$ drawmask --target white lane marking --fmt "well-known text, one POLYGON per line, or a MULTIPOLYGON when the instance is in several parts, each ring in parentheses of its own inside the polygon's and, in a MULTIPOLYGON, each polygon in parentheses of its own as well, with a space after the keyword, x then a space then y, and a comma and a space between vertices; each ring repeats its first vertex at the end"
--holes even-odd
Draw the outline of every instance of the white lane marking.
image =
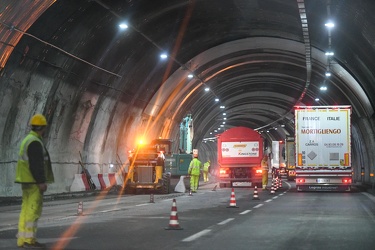
POLYGON ((219 223, 216 224, 220 225, 224 225, 228 223, 233 220, 234 220, 234 218, 231 218, 227 219, 219 223))
POLYGON ((239 214, 243 215, 248 213, 252 211, 253 210, 246 210, 242 212, 239 214))
POLYGON ((277 199, 279 197, 277 196, 276 196, 271 199, 277 199))
POLYGON ((259 204, 253 207, 254 208, 258 208, 262 206, 263 206, 263 204, 259 204))
POLYGON ((145 203, 143 204, 138 204, 134 206, 146 206, 151 204, 149 203, 145 203))
POLYGON ((118 211, 122 209, 112 209, 110 210, 105 210, 99 211, 97 212, 104 213, 109 212, 118 211))
POLYGON ((368 208, 366 208, 362 203, 361 205, 362 207, 366 212, 372 220, 375 224, 375 217, 368 208))
POLYGON ((271 199, 267 200, 264 202, 271 202, 273 200, 271 199))
POLYGON ((365 192, 362 192, 360 193, 366 196, 374 202, 375 202, 375 196, 374 196, 370 194, 365 192))
POLYGON ((189 242, 195 240, 204 235, 210 232, 212 230, 206 229, 204 230, 202 230, 202 231, 195 234, 182 240, 184 242, 189 242))

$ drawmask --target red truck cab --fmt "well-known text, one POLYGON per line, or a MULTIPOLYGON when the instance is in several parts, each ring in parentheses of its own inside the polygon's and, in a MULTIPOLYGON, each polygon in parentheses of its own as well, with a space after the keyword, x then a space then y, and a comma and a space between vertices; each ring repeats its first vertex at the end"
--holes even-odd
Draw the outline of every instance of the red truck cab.
POLYGON ((219 173, 219 183, 220 187, 249 186, 256 186, 261 187, 262 176, 261 163, 263 156, 263 138, 258 132, 252 129, 244 127, 235 127, 227 130, 218 136, 218 163, 220 168, 219 173))

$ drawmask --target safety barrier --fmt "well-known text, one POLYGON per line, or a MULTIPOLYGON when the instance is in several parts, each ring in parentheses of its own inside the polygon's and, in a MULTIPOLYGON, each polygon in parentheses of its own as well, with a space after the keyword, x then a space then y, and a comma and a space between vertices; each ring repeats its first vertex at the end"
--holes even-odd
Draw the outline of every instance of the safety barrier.
MULTIPOLYGON (((115 185, 123 186, 123 181, 121 175, 120 175, 116 173, 103 173, 105 174, 101 174, 91 175, 92 182, 95 184, 95 189, 98 190, 103 190, 108 189, 115 185)), ((87 191, 90 190, 89 180, 87 178, 86 174, 82 173, 84 174, 75 174, 75 176, 71 186, 70 189, 71 192, 87 191)))
POLYGON ((85 174, 75 174, 75 177, 71 186, 70 189, 71 192, 84 191, 90 190, 89 189, 89 187, 87 179, 85 174))
POLYGON ((104 190, 111 187, 115 185, 123 186, 123 182, 121 177, 119 174, 115 173, 105 173, 103 174, 98 174, 98 178, 100 183, 101 190, 104 190))

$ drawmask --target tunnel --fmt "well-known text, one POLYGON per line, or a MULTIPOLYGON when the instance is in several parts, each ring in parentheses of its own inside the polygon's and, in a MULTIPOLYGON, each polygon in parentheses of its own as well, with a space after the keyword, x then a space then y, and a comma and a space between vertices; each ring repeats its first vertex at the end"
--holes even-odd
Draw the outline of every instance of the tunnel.
MULTIPOLYGON (((350 105, 352 109, 351 120, 351 132, 353 183, 368 185, 374 184, 375 160, 375 76, 375 2, 368 0, 235 0, 231 1, 199 0, 137 1, 125 0, 4 0, 0 5, 0 196, 21 196, 21 187, 14 182, 20 143, 30 130, 29 120, 36 113, 44 114, 49 125, 44 140, 51 157, 55 180, 48 190, 49 194, 69 192, 75 175, 82 171, 80 162, 84 163, 91 175, 114 172, 127 162, 129 152, 140 138, 150 141, 156 138, 168 138, 178 143, 180 136, 180 125, 185 117, 191 116, 193 133, 192 146, 199 150, 201 159, 216 159, 216 136, 226 129, 239 126, 249 127, 259 132, 269 141, 281 140, 294 135, 294 106, 311 106, 350 105)), ((176 153, 179 148, 176 144, 173 149, 176 153)))

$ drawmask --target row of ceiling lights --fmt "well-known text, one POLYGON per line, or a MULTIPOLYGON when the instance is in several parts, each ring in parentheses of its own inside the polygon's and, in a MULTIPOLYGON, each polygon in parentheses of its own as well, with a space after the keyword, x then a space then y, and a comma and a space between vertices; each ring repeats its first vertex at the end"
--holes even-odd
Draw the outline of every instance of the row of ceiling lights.
MULTIPOLYGON (((223 117, 224 115, 223 120, 224 120, 217 129, 214 129, 211 133, 210 131, 210 135, 216 134, 221 132, 221 130, 225 130, 224 127, 224 126, 226 123, 226 113, 222 113, 223 117)), ((129 25, 125 23, 120 23, 122 24, 119 24, 120 29, 125 30, 129 28, 129 25)), ((199 80, 205 85, 204 82, 197 77, 192 73, 190 73, 189 75, 188 73, 188 78, 191 79, 195 77, 195 78, 199 80)), ((163 52, 160 56, 161 59, 164 60, 168 58, 168 54, 163 52)), ((209 92, 210 90, 210 88, 206 86, 204 90, 206 91, 204 92, 209 92)), ((215 97, 215 103, 219 103, 219 98, 215 97)), ((224 105, 220 105, 220 109, 225 109, 225 107, 224 105)), ((205 138, 204 140, 206 140, 205 138)))
MULTIPOLYGON (((335 25, 332 21, 328 21, 330 22, 325 23, 325 27, 327 28, 328 32, 328 52, 327 50, 325 54, 327 57, 327 68, 325 74, 325 81, 324 79, 323 84, 320 88, 321 91, 327 91, 328 88, 327 88, 326 84, 328 80, 328 78, 332 75, 330 70, 330 66, 333 55, 334 57, 334 53, 331 49, 331 31, 334 27, 335 25)), ((321 99, 317 98, 314 100, 317 102, 321 99)), ((329 13, 329 8, 328 11, 329 13)))

